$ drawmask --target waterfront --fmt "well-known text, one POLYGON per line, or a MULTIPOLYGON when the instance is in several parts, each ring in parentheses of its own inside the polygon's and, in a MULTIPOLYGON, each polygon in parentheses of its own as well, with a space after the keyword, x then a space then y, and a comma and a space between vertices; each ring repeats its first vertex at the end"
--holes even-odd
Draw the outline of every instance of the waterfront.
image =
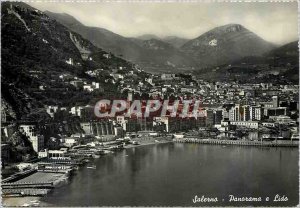
POLYGON ((296 206, 299 200, 298 181, 298 148, 270 148, 211 145, 169 143, 167 144, 158 144, 127 149, 95 160, 96 170, 88 169, 84 167, 75 173, 68 185, 60 187, 42 199, 41 205, 64 206, 195 206, 226 205, 235 206, 242 205, 257 206, 261 205, 286 206, 296 206), (237 202, 227 202, 230 194, 240 197, 270 197, 270 202, 245 202, 241 204, 237 202), (196 196, 218 197, 219 203, 193 203, 192 199, 196 196), (272 202, 276 194, 287 196, 289 200, 285 202, 272 202))

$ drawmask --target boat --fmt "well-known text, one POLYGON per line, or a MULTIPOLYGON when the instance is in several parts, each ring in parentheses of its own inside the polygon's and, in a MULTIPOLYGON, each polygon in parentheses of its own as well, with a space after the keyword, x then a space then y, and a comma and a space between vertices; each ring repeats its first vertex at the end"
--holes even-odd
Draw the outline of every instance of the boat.
POLYGON ((160 141, 156 140, 154 141, 158 143, 160 141))
POLYGON ((29 204, 25 203, 21 206, 24 207, 29 207, 31 205, 29 204))
POLYGON ((133 146, 134 145, 137 145, 140 144, 136 141, 132 141, 133 146))
POLYGON ((96 165, 88 165, 87 168, 90 169, 96 169, 96 165))
POLYGON ((92 157, 95 158, 100 158, 100 155, 98 154, 93 154, 92 157))
POLYGON ((109 154, 114 152, 109 150, 104 150, 103 154, 104 153, 105 154, 109 154))
POLYGON ((35 203, 32 203, 33 208, 34 207, 38 207, 39 206, 39 202, 35 203))

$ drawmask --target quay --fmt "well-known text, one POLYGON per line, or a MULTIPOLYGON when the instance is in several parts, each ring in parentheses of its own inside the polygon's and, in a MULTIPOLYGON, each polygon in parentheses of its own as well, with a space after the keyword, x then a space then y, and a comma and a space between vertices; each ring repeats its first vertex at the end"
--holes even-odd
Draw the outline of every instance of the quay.
POLYGON ((7 189, 2 189, 2 193, 4 197, 15 196, 42 196, 47 194, 52 190, 50 189, 37 189, 27 188, 15 189, 11 189, 5 188, 7 189))
POLYGON ((210 139, 206 139, 188 138, 183 138, 179 139, 173 139, 174 142, 183 143, 197 143, 202 144, 221 145, 230 145, 249 146, 255 146, 274 147, 297 147, 299 146, 299 142, 297 141, 282 141, 278 142, 274 141, 254 141, 234 140, 228 140, 210 139))
POLYGON ((44 195, 48 193, 54 188, 62 184, 66 183, 68 179, 68 175, 67 173, 63 173, 57 172, 56 173, 43 171, 37 171, 32 174, 26 177, 16 181, 3 183, 1 184, 3 195, 4 196, 31 196, 44 195))

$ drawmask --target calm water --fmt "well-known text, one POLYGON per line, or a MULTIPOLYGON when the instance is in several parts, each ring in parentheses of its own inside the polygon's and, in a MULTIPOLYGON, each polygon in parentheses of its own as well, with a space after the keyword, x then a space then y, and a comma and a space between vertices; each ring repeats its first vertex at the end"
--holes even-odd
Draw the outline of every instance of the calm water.
POLYGON ((95 160, 97 170, 83 168, 76 172, 68 185, 55 189, 53 193, 44 198, 45 203, 55 206, 199 206, 222 205, 238 206, 243 205, 274 205, 278 206, 297 205, 299 200, 298 148, 260 148, 254 147, 220 146, 193 144, 178 144, 168 143, 127 149, 95 160), (228 202, 229 194, 237 197, 248 196, 265 198, 270 196, 270 202, 245 202, 241 204, 237 202, 228 202), (207 203, 193 203, 192 199, 196 196, 217 197, 219 202, 211 204, 207 203), (288 202, 272 202, 276 194, 288 196, 288 202))

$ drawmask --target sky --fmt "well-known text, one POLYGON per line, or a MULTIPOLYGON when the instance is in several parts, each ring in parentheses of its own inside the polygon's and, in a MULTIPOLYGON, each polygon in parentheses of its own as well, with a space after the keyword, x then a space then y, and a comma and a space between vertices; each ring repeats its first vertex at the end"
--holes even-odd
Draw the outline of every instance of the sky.
POLYGON ((219 26, 232 23, 240 24, 258 35, 268 41, 277 44, 284 44, 298 39, 297 10, 297 2, 264 2, 222 3, 164 3, 146 2, 142 3, 132 2, 93 2, 85 3, 68 2, 59 3, 43 2, 33 1, 30 5, 42 11, 46 10, 58 13, 66 13, 73 16, 78 20, 85 25, 104 28, 123 36, 128 37, 136 37, 145 34, 153 34, 162 37, 171 35, 190 39, 195 38, 213 28, 219 26))

